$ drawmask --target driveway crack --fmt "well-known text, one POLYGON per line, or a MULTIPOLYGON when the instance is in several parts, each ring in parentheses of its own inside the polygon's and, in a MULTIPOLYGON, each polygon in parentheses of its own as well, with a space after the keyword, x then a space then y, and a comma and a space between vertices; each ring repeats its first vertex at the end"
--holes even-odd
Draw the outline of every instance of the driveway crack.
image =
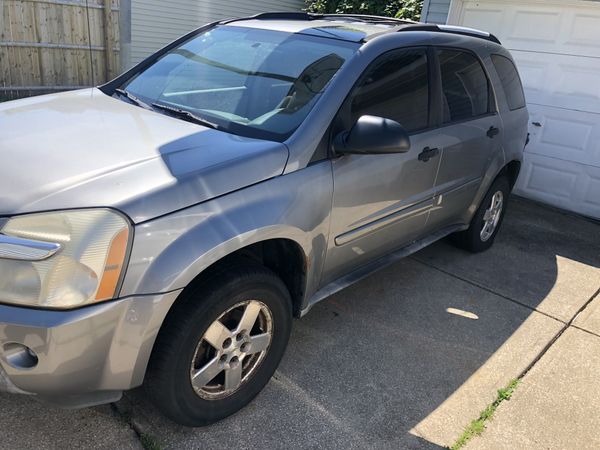
MULTIPOLYGON (((572 326, 579 329, 579 327, 573 326, 573 323, 576 319, 589 305, 594 299, 600 295, 600 289, 598 289, 578 310, 573 316, 556 334, 546 345, 534 359, 521 373, 518 378, 520 381, 535 365, 547 352, 552 346, 568 328, 572 326)), ((587 331, 586 329, 581 331, 587 331)), ((590 332, 590 334, 596 334, 590 332)))
POLYGON ((162 447, 158 441, 152 436, 148 434, 143 432, 133 419, 130 411, 122 411, 116 403, 111 403, 110 407, 113 413, 114 414, 127 425, 129 426, 134 433, 138 440, 141 446, 145 450, 162 450, 162 447))
MULTIPOLYGON (((576 319, 596 298, 600 296, 600 289, 598 289, 578 310, 568 322, 558 321, 565 324, 561 328, 519 375, 506 388, 498 390, 498 396, 494 402, 487 406, 477 419, 474 419, 449 449, 454 450, 458 450, 465 446, 473 437, 481 435, 485 430, 487 422, 491 419, 500 403, 505 400, 509 400, 518 385, 532 368, 536 365, 568 328, 572 327, 598 337, 600 336, 595 333, 583 329, 573 324, 576 319)), ((476 283, 470 283, 480 288, 476 283)), ((486 288, 489 292, 494 293, 494 292, 486 288)), ((536 310, 533 308, 529 307, 529 309, 536 310)), ((501 297, 507 298, 505 295, 501 297)))
POLYGON ((594 336, 600 338, 600 334, 594 332, 586 329, 580 326, 576 325, 571 325, 571 327, 578 330, 583 332, 594 336))

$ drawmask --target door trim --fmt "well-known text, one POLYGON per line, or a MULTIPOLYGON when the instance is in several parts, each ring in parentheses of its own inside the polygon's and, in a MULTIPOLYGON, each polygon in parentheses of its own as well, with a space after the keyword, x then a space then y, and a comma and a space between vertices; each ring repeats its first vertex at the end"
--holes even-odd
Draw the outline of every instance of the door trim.
POLYGON ((403 208, 388 215, 349 231, 335 237, 335 246, 341 246, 372 233, 378 231, 387 226, 401 221, 410 218, 429 212, 433 206, 433 199, 429 198, 419 203, 403 208))

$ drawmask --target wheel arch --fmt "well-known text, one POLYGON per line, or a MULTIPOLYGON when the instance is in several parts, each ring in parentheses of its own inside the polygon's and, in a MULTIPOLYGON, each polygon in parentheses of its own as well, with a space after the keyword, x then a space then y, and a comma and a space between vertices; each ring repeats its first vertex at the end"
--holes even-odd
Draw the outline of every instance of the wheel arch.
POLYGON ((513 189, 517 181, 521 168, 521 161, 517 160, 512 160, 505 165, 501 170, 497 176, 496 179, 500 176, 505 175, 508 177, 511 190, 513 189))
POLYGON ((501 176, 506 176, 509 180, 510 189, 513 190, 519 175, 521 167, 521 161, 516 159, 505 162, 498 159, 495 163, 488 168, 481 184, 473 200, 463 216, 462 217, 464 224, 469 224, 493 183, 501 176))
MULTIPOLYGON (((226 254, 205 267, 194 277, 187 284, 182 293, 202 283, 216 271, 236 263, 247 261, 259 264, 273 271, 283 282, 286 286, 292 299, 294 314, 299 318, 307 287, 307 269, 309 265, 308 257, 303 248, 297 241, 287 238, 279 237, 262 240, 248 244, 226 254)), ((176 300, 174 305, 178 304, 176 300)))
POLYGON ((161 315, 160 326, 145 355, 138 363, 139 367, 137 373, 141 376, 140 385, 143 380, 152 354, 156 345, 156 340, 162 331, 168 323, 168 319, 174 315, 179 308, 184 307, 182 301, 187 298, 186 293, 190 290, 207 281, 218 271, 239 263, 245 259, 250 262, 255 262, 263 265, 274 272, 281 279, 288 289, 291 297, 294 316, 299 318, 306 295, 306 289, 310 289, 310 260, 302 245, 298 241, 285 237, 272 237, 241 245, 213 260, 194 275, 190 275, 190 270, 185 271, 187 276, 192 276, 187 285, 179 293, 173 302, 161 315))

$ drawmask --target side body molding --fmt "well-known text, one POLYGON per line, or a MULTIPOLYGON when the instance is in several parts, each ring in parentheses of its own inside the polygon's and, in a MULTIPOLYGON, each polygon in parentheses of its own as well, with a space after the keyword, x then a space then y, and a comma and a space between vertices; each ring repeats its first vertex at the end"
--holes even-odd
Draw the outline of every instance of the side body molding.
POLYGON ((123 285, 120 296, 163 293, 183 288, 209 266, 235 251, 261 241, 280 238, 295 241, 303 249, 307 270, 304 300, 312 295, 319 287, 320 278, 327 247, 333 186, 331 162, 326 160, 290 174, 277 177, 169 215, 137 225, 129 266, 123 285))

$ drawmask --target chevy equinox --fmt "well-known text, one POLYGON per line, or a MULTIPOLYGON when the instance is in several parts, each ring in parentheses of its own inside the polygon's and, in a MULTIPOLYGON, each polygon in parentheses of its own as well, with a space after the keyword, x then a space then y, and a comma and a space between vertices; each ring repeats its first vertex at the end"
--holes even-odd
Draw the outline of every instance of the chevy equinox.
POLYGON ((2 103, 0 112, 0 389, 66 407, 81 407, 115 401, 127 390, 144 384, 154 402, 171 420, 196 427, 227 417, 250 402, 268 382, 280 362, 290 335, 292 318, 304 315, 315 303, 388 264, 446 236, 466 250, 477 252, 490 248, 499 229, 528 138, 528 116, 520 80, 509 52, 489 32, 370 16, 269 13, 209 24, 179 39, 109 83, 96 88, 2 103))

